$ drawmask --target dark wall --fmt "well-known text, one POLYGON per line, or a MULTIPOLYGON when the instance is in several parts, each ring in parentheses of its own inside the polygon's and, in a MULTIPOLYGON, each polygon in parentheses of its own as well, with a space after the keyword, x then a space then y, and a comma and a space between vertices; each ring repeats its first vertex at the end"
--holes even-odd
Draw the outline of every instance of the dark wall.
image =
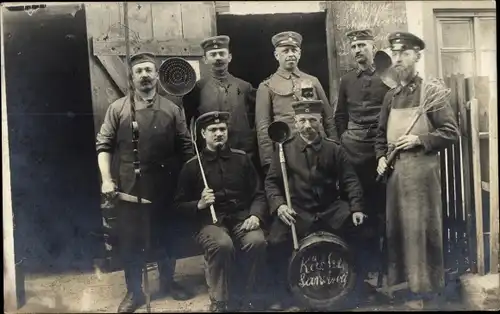
POLYGON ((272 36, 283 31, 295 31, 301 34, 304 39, 302 45, 302 56, 298 67, 303 71, 318 77, 328 97, 329 95, 329 86, 328 63, 326 41, 325 13, 303 13, 299 14, 276 14, 254 15, 217 15, 217 33, 221 35, 227 35, 231 37, 230 47, 233 57, 229 68, 232 74, 250 82, 256 89, 260 83, 277 70, 278 63, 273 54, 274 48, 271 42, 272 36))
POLYGON ((87 44, 85 14, 84 9, 75 4, 41 9, 30 16, 24 11, 4 11, 4 22, 6 77, 12 196, 15 228, 14 233, 16 261, 23 260, 23 268, 29 272, 39 271, 48 272, 70 269, 91 269, 92 259, 101 245, 89 234, 101 227, 99 184, 95 145, 87 44))

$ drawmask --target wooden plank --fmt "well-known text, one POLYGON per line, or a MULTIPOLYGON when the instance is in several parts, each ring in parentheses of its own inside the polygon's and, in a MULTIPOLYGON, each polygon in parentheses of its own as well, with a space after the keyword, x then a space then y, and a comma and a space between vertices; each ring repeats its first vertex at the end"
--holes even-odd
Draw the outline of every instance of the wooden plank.
POLYGON ((333 9, 333 3, 329 0, 326 4, 326 25, 327 47, 328 60, 329 74, 329 87, 330 105, 335 107, 337 102, 339 86, 339 61, 337 57, 337 52, 336 41, 335 36, 337 36, 336 32, 335 19, 335 13, 333 9))
POLYGON ((499 199, 498 195, 499 187, 498 154, 498 108, 497 97, 490 99, 489 106, 489 130, 490 134, 489 141, 489 179, 490 201, 490 272, 493 274, 497 274, 499 270, 499 199))
POLYGON ((109 3, 86 3, 85 7, 87 23, 87 32, 95 38, 102 39, 115 40, 123 37, 123 28, 121 22, 122 18, 121 15, 120 4, 108 2, 109 3))
POLYGON ((199 2, 185 2, 181 4, 183 38, 188 39, 202 39, 210 36, 214 33, 215 17, 215 9, 213 5, 199 2))
POLYGON ((102 64, 113 81, 122 92, 126 94, 128 87, 126 66, 119 56, 115 56, 99 55, 97 57, 102 64))
MULTIPOLYGON (((4 295, 4 311, 14 312, 18 310, 18 298, 16 282, 16 270, 14 244, 14 220, 12 204, 11 183, 10 164, 9 141, 9 135, 8 123, 5 69, 4 33, 2 30, 1 35, 1 96, 2 100, 1 105, 1 111, 2 117, 1 121, 2 137, 2 186, 3 224, 3 243, 4 295)), ((4 9, 2 5, 0 16, 0 25, 4 25, 3 17, 4 9)))
MULTIPOLYGON (((128 6, 129 28, 131 41, 134 36, 137 36, 137 40, 145 40, 153 38, 153 22, 151 8, 151 4, 146 2, 129 2, 128 6)), ((167 19, 167 17, 164 18, 167 19)))
POLYGON ((216 13, 226 13, 230 11, 230 1, 215 1, 215 7, 216 13))
MULTIPOLYGON (((203 51, 199 44, 202 39, 193 39, 189 40, 183 39, 173 39, 171 40, 165 40, 161 41, 155 40, 147 40, 136 43, 134 45, 131 49, 133 53, 146 52, 151 52, 158 56, 196 56, 200 57, 203 56, 203 51)), ((106 41, 98 40, 93 40, 93 55, 104 55, 125 56, 125 40, 106 41)))
POLYGON ((450 230, 450 226, 451 222, 449 216, 448 206, 447 189, 447 179, 446 156, 446 150, 444 149, 439 152, 440 161, 441 177, 441 192, 442 202, 443 224, 443 244, 445 261, 445 268, 447 269, 451 268, 451 263, 450 259, 451 253, 450 230))
POLYGON ((182 39, 182 26, 181 3, 167 3, 161 2, 159 3, 151 3, 152 21, 154 38, 161 41, 165 40, 174 39, 182 39))
POLYGON ((482 212, 483 208, 482 203, 482 197, 480 160, 479 137, 479 107, 477 99, 472 99, 470 104, 471 110, 471 128, 472 148, 473 180, 473 187, 475 196, 476 222, 477 259, 477 266, 479 275, 484 275, 485 273, 483 226, 483 217, 482 212))

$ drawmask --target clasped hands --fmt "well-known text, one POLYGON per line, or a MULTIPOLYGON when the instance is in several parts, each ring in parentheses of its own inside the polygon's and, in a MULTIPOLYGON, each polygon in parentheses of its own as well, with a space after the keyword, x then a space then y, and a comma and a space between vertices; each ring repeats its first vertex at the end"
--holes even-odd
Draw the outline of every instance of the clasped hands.
MULTIPOLYGON (((277 215, 282 222, 289 226, 295 223, 296 221, 294 217, 295 216, 297 215, 296 211, 284 204, 281 204, 277 210, 277 215)), ((360 212, 356 212, 352 214, 352 221, 355 226, 361 225, 363 222, 366 215, 360 212)))
MULTIPOLYGON (((208 208, 215 203, 215 195, 213 189, 205 188, 202 192, 201 197, 197 205, 198 209, 203 210, 208 208)), ((260 220, 256 215, 252 215, 246 219, 240 226, 240 230, 247 231, 257 230, 260 226, 260 220)))
MULTIPOLYGON (((404 135, 400 137, 396 143, 396 145, 395 149, 398 150, 408 150, 412 148, 416 147, 423 144, 422 143, 417 135, 408 134, 410 135, 404 135)), ((377 172, 380 175, 384 174, 387 169, 388 165, 387 162, 387 158, 384 156, 378 159, 377 172)))

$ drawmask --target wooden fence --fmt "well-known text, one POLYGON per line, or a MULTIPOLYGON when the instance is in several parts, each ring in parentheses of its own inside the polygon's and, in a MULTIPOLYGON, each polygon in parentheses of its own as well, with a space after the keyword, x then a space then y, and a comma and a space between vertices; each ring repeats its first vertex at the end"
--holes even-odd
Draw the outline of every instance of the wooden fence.
MULTIPOLYGON (((489 93, 485 77, 473 77, 465 79, 462 73, 445 78, 445 82, 451 90, 451 105, 455 112, 460 131, 460 141, 440 152, 443 208, 443 239, 445 251, 445 267, 449 274, 461 274, 468 272, 484 275, 488 266, 492 273, 498 272, 498 211, 498 202, 486 202, 490 206, 483 206, 483 200, 488 200, 485 196, 485 192, 489 192, 489 183, 482 180, 481 173, 486 171, 495 172, 488 169, 488 161, 484 146, 480 144, 481 139, 488 139, 489 132, 481 132, 480 124, 484 125, 484 116, 488 116, 489 93), (489 249, 486 257, 485 250, 485 238, 489 244, 489 249), (489 232, 485 232, 485 221, 490 221, 489 228, 489 232), (480 120, 480 110, 484 114, 480 120)), ((498 183, 498 172, 495 177, 490 175, 488 180, 498 183)), ((497 191, 491 191, 491 197, 495 199, 497 191)))

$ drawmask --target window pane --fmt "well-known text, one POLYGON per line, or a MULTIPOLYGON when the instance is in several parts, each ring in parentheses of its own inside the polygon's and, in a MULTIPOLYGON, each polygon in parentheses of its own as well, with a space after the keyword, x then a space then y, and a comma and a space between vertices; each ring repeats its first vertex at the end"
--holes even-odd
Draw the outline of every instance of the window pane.
POLYGON ((479 33, 480 35, 479 41, 480 43, 480 47, 484 49, 495 49, 496 51, 496 19, 489 18, 480 19, 479 33))
POLYGON ((474 75, 474 60, 472 52, 442 52, 442 58, 443 76, 445 77, 454 74, 464 74, 465 77, 469 77, 474 75))
POLYGON ((492 81, 496 81, 497 79, 497 68, 496 51, 482 51, 481 54, 481 68, 479 72, 480 77, 481 76, 489 76, 489 80, 492 81))
POLYGON ((442 34, 443 48, 472 48, 472 32, 471 23, 468 21, 442 21, 442 34))

